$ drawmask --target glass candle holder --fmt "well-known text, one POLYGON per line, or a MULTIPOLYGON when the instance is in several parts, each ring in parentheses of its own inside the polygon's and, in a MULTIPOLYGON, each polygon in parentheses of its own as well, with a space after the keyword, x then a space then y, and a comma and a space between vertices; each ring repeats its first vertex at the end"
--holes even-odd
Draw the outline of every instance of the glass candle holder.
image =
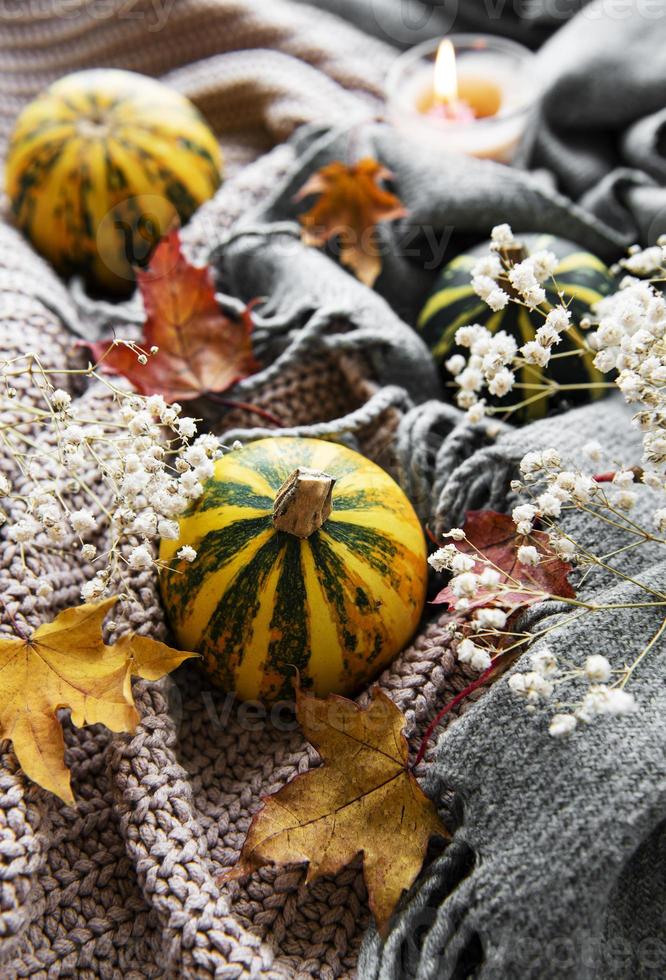
POLYGON ((510 163, 539 94, 533 53, 518 43, 490 35, 452 34, 447 37, 453 46, 458 88, 458 100, 464 111, 448 111, 434 89, 435 63, 440 44, 438 39, 429 40, 403 53, 395 62, 387 79, 387 119, 398 129, 417 141, 440 147, 444 150, 510 163))

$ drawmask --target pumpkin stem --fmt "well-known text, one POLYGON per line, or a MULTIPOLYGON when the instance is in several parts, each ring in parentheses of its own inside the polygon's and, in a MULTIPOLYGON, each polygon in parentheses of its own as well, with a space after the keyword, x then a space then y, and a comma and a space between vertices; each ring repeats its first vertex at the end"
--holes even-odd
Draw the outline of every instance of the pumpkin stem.
POLYGON ((303 467, 299 467, 292 473, 279 490, 275 500, 273 512, 273 522, 276 529, 289 533, 301 538, 307 538, 321 527, 330 515, 332 508, 332 491, 336 479, 323 472, 303 467))

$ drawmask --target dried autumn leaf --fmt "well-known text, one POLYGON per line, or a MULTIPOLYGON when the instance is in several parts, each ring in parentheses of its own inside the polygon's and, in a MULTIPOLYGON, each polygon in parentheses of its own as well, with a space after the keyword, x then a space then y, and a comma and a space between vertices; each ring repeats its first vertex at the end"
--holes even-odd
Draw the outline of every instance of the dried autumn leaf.
POLYGON ((277 793, 265 799, 263 808, 254 816, 238 864, 223 879, 242 877, 268 863, 308 863, 307 880, 338 871, 362 852, 364 873, 371 908, 381 932, 385 929, 403 890, 409 888, 421 869, 428 840, 434 835, 449 837, 432 802, 425 796, 407 767, 408 749, 403 732, 405 718, 388 697, 376 688, 366 708, 338 696, 319 699, 297 692, 297 715, 305 735, 321 755, 323 766, 296 777, 277 793))
POLYGON ((173 229, 157 246, 146 269, 137 272, 137 281, 143 300, 146 316, 143 338, 137 344, 148 352, 154 345, 159 351, 148 358, 147 364, 140 364, 135 350, 112 341, 102 341, 88 345, 103 370, 126 377, 140 394, 161 394, 168 402, 189 400, 205 394, 223 392, 258 369, 251 345, 252 320, 248 309, 236 316, 223 312, 216 299, 209 268, 192 266, 182 253, 178 229, 173 229))
POLYGON ((310 178, 295 197, 297 202, 312 194, 320 194, 319 201, 299 218, 303 227, 302 238, 307 244, 319 247, 335 236, 339 237, 341 262, 355 272, 358 278, 368 286, 373 285, 381 270, 381 263, 376 232, 377 223, 404 217, 408 213, 397 196, 380 186, 380 181, 392 178, 391 172, 372 158, 366 158, 350 166, 338 161, 326 165, 310 178))
POLYGON ((511 516, 488 510, 467 512, 464 525, 465 539, 453 542, 458 550, 476 559, 472 571, 479 574, 488 567, 484 560, 490 563, 500 574, 500 582, 494 587, 479 587, 477 595, 462 608, 456 608, 458 598, 449 585, 442 589, 432 603, 450 605, 450 612, 447 617, 458 638, 473 634, 477 645, 484 647, 492 658, 490 666, 445 704, 431 721, 424 734, 416 758, 416 765, 422 760, 433 734, 445 716, 467 698, 472 692, 493 681, 505 671, 521 651, 510 631, 511 623, 528 607, 552 597, 574 598, 576 593, 567 578, 573 567, 558 557, 551 547, 547 533, 533 530, 529 536, 518 534, 511 516), (475 615, 479 609, 488 607, 499 609, 508 614, 505 631, 500 630, 479 639, 473 629, 475 615), (540 558, 537 566, 524 565, 518 558, 518 548, 528 543, 536 548, 540 558))
MULTIPOLYGON (((464 528, 466 539, 454 542, 458 550, 477 558, 473 571, 479 573, 483 570, 482 557, 491 562, 501 575, 500 588, 484 588, 469 607, 473 608, 493 604, 513 611, 542 601, 551 596, 575 598, 575 591, 567 578, 573 566, 557 557, 550 545, 548 534, 535 530, 528 537, 518 534, 512 516, 489 510, 467 512, 464 528), (539 565, 531 566, 521 563, 518 558, 518 548, 527 543, 535 547, 540 557, 539 565)), ((448 585, 434 598, 434 603, 447 603, 454 606, 457 598, 448 585)))
POLYGON ((101 631, 103 620, 118 598, 113 598, 64 610, 52 622, 41 625, 29 638, 0 638, 0 739, 11 740, 20 765, 27 776, 68 803, 74 802, 69 773, 64 761, 64 738, 56 713, 61 708, 70 708, 73 723, 78 726, 101 723, 114 732, 133 731, 139 719, 132 697, 131 676, 154 680, 168 673, 195 654, 174 650, 162 643, 143 636, 129 635, 110 646, 104 644, 101 631))

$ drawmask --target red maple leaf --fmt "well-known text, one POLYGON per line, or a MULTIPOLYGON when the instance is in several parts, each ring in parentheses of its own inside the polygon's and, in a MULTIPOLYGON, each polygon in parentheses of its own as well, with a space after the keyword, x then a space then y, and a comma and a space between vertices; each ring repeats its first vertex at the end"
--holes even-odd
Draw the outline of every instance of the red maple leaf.
POLYGON ((550 546, 548 534, 535 530, 527 536, 518 534, 512 516, 489 510, 467 512, 464 525, 465 539, 453 542, 458 550, 476 559, 472 572, 479 574, 490 566, 500 573, 500 582, 495 587, 481 587, 476 596, 465 609, 454 609, 458 598, 448 585, 434 599, 433 604, 448 604, 452 609, 446 620, 455 624, 458 637, 473 632, 473 613, 481 608, 494 607, 507 613, 506 631, 492 632, 476 640, 492 657, 491 665, 447 703, 430 722, 423 736, 414 765, 418 765, 423 758, 432 735, 445 716, 473 692, 496 679, 510 664, 523 647, 510 632, 511 624, 524 609, 552 597, 575 598, 575 591, 567 578, 573 567, 558 557, 550 546), (526 565, 518 560, 518 549, 525 544, 534 545, 541 559, 536 566, 526 565))
POLYGON ((149 356, 146 364, 139 363, 137 349, 111 340, 87 345, 103 371, 124 376, 141 395, 160 394, 169 402, 190 400, 206 394, 223 392, 260 368, 253 355, 251 342, 252 320, 248 308, 237 315, 225 313, 217 302, 209 267, 193 266, 182 253, 178 229, 173 229, 157 246, 146 269, 137 271, 137 281, 143 300, 146 316, 144 336, 136 345, 148 353, 152 347, 158 347, 158 353, 149 356))
MULTIPOLYGON (((500 584, 496 587, 483 588, 467 610, 493 605, 513 612, 551 597, 575 598, 575 591, 567 578, 573 567, 558 557, 551 547, 546 532, 534 531, 528 536, 518 534, 512 516, 489 510, 468 511, 463 529, 466 535, 465 540, 453 542, 458 550, 477 559, 473 571, 478 574, 488 567, 483 558, 500 572, 500 584), (518 549, 525 544, 534 545, 540 557, 539 565, 534 566, 524 564, 518 560, 518 549)), ((436 604, 446 603, 454 607, 458 598, 447 585, 432 602, 436 604)))

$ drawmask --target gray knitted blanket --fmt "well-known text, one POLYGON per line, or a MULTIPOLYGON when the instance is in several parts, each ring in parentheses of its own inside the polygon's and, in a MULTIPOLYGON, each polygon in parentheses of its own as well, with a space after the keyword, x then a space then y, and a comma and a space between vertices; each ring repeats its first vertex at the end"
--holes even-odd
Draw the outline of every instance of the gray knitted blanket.
MULTIPOLYGON (((233 393, 275 412, 285 424, 280 432, 339 438, 386 466, 406 489, 422 517, 439 531, 462 520, 470 507, 505 509, 516 464, 527 449, 555 445, 574 462, 587 439, 601 439, 629 466, 641 453, 628 411, 613 400, 497 436, 469 425, 445 400, 429 355, 410 327, 444 256, 499 221, 568 236, 611 260, 625 244, 664 232, 657 94, 666 90, 666 72, 653 23, 574 19, 542 48, 543 63, 561 67, 548 82, 540 125, 524 148, 524 161, 548 167, 577 203, 555 190, 554 177, 472 160, 429 158, 381 125, 362 121, 381 110, 382 79, 402 39, 376 29, 379 41, 331 15, 350 12, 370 31, 367 10, 389 10, 389 3, 332 3, 326 13, 286 2, 176 0, 155 31, 155 6, 113 1, 107 19, 91 15, 91 2, 80 3, 69 18, 0 11, 3 133, 20 105, 45 82, 71 68, 103 62, 164 76, 198 102, 220 135, 233 177, 183 232, 189 254, 215 263, 221 289, 243 300, 266 297, 256 341, 264 368, 233 393), (293 230, 293 194, 319 165, 346 156, 353 121, 356 152, 374 154, 391 169, 410 218, 382 230, 388 258, 375 290, 367 290, 328 257, 302 245, 293 230), (608 135, 608 156, 599 155, 593 117, 608 135), (293 138, 250 166, 242 165, 296 132, 293 138), (612 89, 617 114, 599 116, 612 89), (561 93, 580 89, 587 97, 562 101, 561 93), (580 79, 589 67, 597 81, 592 87, 580 79)), ((92 978, 199 977, 573 978, 655 978, 666 973, 666 939, 663 928, 666 820, 662 643, 636 678, 639 714, 583 729, 565 744, 548 737, 543 719, 527 715, 502 681, 465 709, 432 746, 420 774, 455 831, 454 842, 426 868, 383 941, 372 930, 359 863, 306 888, 301 868, 265 869, 241 885, 219 887, 217 875, 235 862, 259 799, 318 761, 297 731, 244 724, 232 700, 187 665, 168 681, 136 685, 141 724, 133 737, 64 725, 77 806, 70 809, 25 780, 7 743, 0 743, 0 975, 92 978)), ((8 354, 31 346, 50 364, 64 365, 73 332, 92 337, 123 320, 131 331, 141 313, 134 301, 114 310, 66 288, 10 227, 0 228, 1 345, 8 354)), ((454 659, 443 620, 433 619, 378 682, 404 712, 414 741, 440 707, 466 685, 470 675, 454 659)), ((548 638, 556 651, 634 653, 653 627, 652 614, 628 610, 562 627, 548 638)), ((15 549, 0 530, 0 581, 9 614, 35 626, 15 549)), ((54 584, 52 612, 77 601, 83 571, 75 559, 45 557, 36 573, 54 584)), ((143 615, 128 625, 159 638, 167 636, 155 580, 142 572, 143 615)), ((265 436, 253 417, 239 410, 209 420, 228 439, 265 436)), ((666 568, 642 548, 625 567, 648 583, 663 585, 666 568)), ((519 17, 511 33, 543 37, 557 25, 544 0, 529 26, 519 17)), ((590 578, 588 594, 631 601, 632 588, 590 578)), ((612 532, 592 542, 599 552, 622 546, 612 532)), ((92 388, 81 396, 105 411, 104 393, 92 388)), ((586 544, 590 530, 579 525, 571 530, 586 544)), ((412 19, 430 9, 413 0, 412 19)), ((468 10, 478 26, 481 3, 468 10)))

